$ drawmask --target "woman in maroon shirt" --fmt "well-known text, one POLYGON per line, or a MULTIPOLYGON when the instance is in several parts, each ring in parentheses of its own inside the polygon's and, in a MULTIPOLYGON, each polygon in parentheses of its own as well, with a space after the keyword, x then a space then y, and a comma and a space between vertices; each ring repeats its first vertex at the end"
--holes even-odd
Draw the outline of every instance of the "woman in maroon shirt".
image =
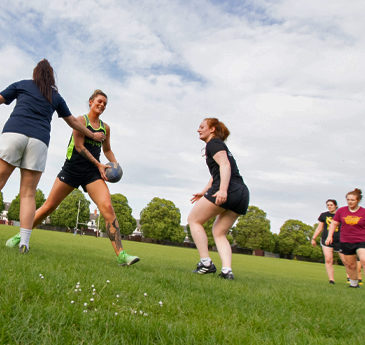
POLYGON ((346 197, 348 206, 338 209, 334 217, 330 226, 328 236, 325 243, 328 245, 333 242, 333 234, 337 226, 341 223, 340 246, 340 251, 345 257, 345 265, 347 273, 350 279, 350 287, 359 289, 357 273, 357 256, 358 256, 363 267, 365 263, 365 209, 359 206, 359 204, 362 198, 362 193, 360 189, 356 189, 346 194, 346 197))

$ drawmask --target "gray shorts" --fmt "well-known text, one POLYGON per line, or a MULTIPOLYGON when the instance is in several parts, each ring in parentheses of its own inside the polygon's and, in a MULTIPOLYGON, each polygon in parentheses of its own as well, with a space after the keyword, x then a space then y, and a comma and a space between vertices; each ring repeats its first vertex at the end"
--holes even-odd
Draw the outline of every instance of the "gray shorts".
POLYGON ((39 140, 34 138, 31 138, 22 134, 16 133, 10 133, 2 133, 0 137, 0 158, 11 165, 21 168, 35 171, 44 172, 47 158, 47 154, 48 148, 46 144, 39 140))

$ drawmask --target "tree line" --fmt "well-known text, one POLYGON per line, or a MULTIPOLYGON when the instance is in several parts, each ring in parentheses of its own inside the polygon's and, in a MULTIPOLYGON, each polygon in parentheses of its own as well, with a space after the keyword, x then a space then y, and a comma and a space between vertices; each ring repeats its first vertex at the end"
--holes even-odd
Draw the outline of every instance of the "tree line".
MULTIPOLYGON (((243 248, 254 250, 258 249, 279 254, 293 256, 301 256, 315 260, 321 260, 323 256, 318 237, 317 247, 312 248, 310 240, 318 224, 312 226, 297 220, 287 220, 280 229, 279 235, 272 233, 270 229, 270 223, 265 212, 256 206, 249 206, 246 216, 241 215, 227 236, 229 242, 243 248)), ((140 213, 140 230, 144 237, 175 242, 183 242, 187 235, 192 241, 189 225, 186 228, 186 233, 181 223, 181 212, 172 201, 155 197, 148 204, 140 213)), ((80 200, 79 223, 88 223, 90 216, 90 203, 79 189, 75 189, 70 195, 65 198, 59 206, 50 216, 51 225, 56 226, 74 228, 76 224, 76 220, 80 200)), ((125 195, 119 193, 110 195, 122 235, 131 235, 136 228, 137 223, 132 214, 132 210, 125 195)), ((20 201, 19 193, 11 203, 8 212, 8 219, 19 221, 19 213, 20 201)), ((215 246, 212 230, 215 219, 211 219, 203 225, 208 237, 208 246, 215 246)), ((45 201, 45 196, 41 190, 37 188, 36 197, 36 207, 39 208, 45 201)), ((99 222, 99 229, 105 232, 105 222, 101 215, 99 222)), ((2 191, 0 197, 0 211, 4 208, 2 191)))

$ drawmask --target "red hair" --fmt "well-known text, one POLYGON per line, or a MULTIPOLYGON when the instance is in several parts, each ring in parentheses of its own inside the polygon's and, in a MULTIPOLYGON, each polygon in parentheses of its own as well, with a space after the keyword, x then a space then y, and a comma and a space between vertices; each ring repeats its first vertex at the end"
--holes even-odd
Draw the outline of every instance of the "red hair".
POLYGON ((209 128, 214 128, 214 135, 223 141, 225 141, 228 137, 230 134, 230 132, 223 122, 221 122, 216 118, 205 118, 204 121, 206 121, 208 125, 209 128))
POLYGON ((348 195, 352 195, 356 196, 358 201, 361 201, 362 197, 362 191, 359 189, 355 188, 355 190, 353 191, 348 192, 346 195, 346 198, 348 195))

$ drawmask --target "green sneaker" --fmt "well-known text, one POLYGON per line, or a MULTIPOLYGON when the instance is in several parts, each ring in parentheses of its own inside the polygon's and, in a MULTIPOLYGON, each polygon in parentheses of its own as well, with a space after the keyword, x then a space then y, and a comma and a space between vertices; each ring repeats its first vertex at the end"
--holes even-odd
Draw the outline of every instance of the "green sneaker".
POLYGON ((131 265, 141 260, 136 256, 132 256, 126 253, 126 251, 122 251, 121 253, 120 251, 118 258, 117 256, 117 261, 119 265, 120 266, 131 265))
POLYGON ((8 247, 12 247, 10 248, 17 246, 20 242, 21 236, 19 232, 18 234, 17 234, 11 238, 7 240, 6 245, 8 247))

